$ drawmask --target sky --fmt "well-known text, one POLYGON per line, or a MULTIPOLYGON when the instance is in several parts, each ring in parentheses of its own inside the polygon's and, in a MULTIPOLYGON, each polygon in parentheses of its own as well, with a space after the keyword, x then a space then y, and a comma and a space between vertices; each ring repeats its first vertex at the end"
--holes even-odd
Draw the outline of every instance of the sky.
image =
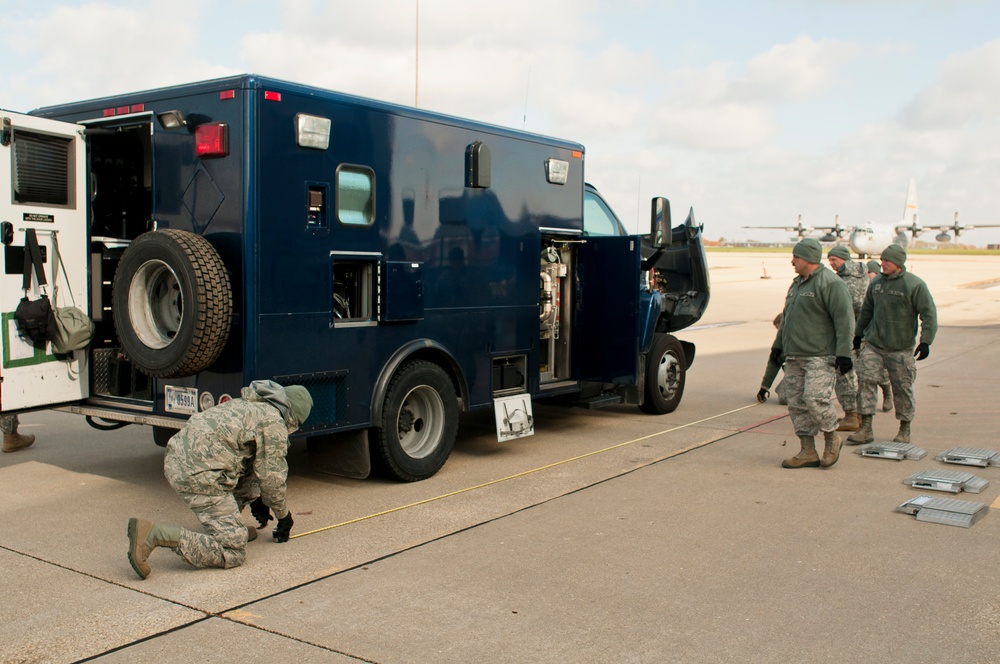
MULTIPOLYGON (((327 0, 216 2, 205 0, 16 2, 1 0, 5 28, 0 35, 0 108, 20 110, 243 73, 254 73, 576 141, 586 145, 585 178, 599 189, 631 232, 647 228, 650 197, 668 196, 678 224, 692 208, 708 239, 786 240, 787 232, 743 229, 750 225, 821 224, 901 223, 908 180, 915 179, 922 225, 950 224, 957 210, 961 224, 1000 224, 1000 4, 991 0, 758 0, 754 2, 647 0, 327 0)), ((977 245, 1000 242, 1000 228, 967 231, 961 241, 977 245)))

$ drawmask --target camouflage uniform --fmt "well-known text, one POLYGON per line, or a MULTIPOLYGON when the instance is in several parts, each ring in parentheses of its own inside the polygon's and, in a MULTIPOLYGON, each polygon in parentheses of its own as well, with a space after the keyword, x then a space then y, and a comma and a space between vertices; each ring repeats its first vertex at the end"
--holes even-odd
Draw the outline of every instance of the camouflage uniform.
MULTIPOLYGON (((846 260, 837 271, 838 275, 848 288, 851 298, 854 320, 858 317, 867 292, 869 281, 867 274, 866 266, 852 260, 846 260)), ((845 412, 857 412, 857 404, 859 391, 857 373, 853 368, 851 371, 845 374, 836 373, 836 385, 835 390, 837 398, 845 412)))
POLYGON ((837 429, 837 415, 832 403, 836 379, 835 356, 849 357, 854 323, 849 292, 845 284, 823 265, 818 265, 808 277, 797 276, 788 291, 780 325, 772 348, 780 350, 785 356, 784 366, 789 413, 797 436, 814 436, 821 431, 828 432, 837 429))
POLYGON ((204 534, 182 529, 176 552, 193 566, 231 568, 245 562, 248 531, 240 516, 241 509, 259 496, 279 517, 287 514, 286 494, 288 433, 294 426, 272 401, 254 389, 269 381, 258 381, 242 389, 241 397, 192 416, 183 429, 168 442, 164 466, 165 478, 197 516, 206 530, 204 534))
POLYGON ((900 271, 892 276, 879 275, 872 279, 857 325, 856 335, 864 338, 865 343, 859 358, 860 400, 859 412, 863 415, 874 415, 877 403, 877 386, 884 370, 888 371, 897 420, 911 422, 915 414, 915 403, 913 385, 916 375, 916 368, 913 354, 917 332, 917 320, 920 320, 920 343, 933 344, 937 329, 936 306, 925 282, 900 265, 900 271))
POLYGON ((0 415, 0 431, 4 434, 16 434, 18 426, 18 419, 17 415, 0 415))

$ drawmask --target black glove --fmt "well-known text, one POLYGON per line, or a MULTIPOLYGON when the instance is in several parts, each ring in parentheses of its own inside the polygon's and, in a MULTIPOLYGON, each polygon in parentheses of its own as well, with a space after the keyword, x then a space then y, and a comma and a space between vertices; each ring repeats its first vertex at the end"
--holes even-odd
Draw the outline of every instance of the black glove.
POLYGON ((853 349, 856 351, 860 349, 862 342, 863 337, 861 336, 855 336, 853 339, 853 349))
POLYGON ((769 362, 774 365, 779 367, 783 365, 782 358, 782 350, 776 347, 771 349, 769 357, 769 362))
POLYGON ((259 497, 250 503, 250 510, 253 517, 258 521, 259 527, 261 529, 265 528, 268 522, 273 518, 268 507, 264 502, 262 498, 259 497))
POLYGON ((853 362, 851 358, 839 356, 835 358, 835 364, 838 370, 842 375, 850 372, 853 368, 853 362))
POLYGON ((277 520, 277 525, 272 532, 273 541, 280 543, 288 541, 291 529, 294 523, 290 511, 286 516, 277 520))
POLYGON ((757 398, 758 402, 762 403, 766 402, 769 396, 769 391, 767 388, 761 387, 757 394, 757 398))
POLYGON ((914 352, 914 356, 918 362, 925 359, 929 356, 929 344, 922 342, 917 345, 917 346, 914 352))

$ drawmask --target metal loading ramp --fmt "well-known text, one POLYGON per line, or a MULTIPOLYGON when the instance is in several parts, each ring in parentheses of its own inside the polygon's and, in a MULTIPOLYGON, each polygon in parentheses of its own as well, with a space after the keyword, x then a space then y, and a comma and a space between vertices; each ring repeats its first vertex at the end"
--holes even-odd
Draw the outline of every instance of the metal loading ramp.
POLYGON ((969 528, 989 512, 989 507, 984 503, 960 500, 952 498, 940 498, 922 495, 906 501, 897 507, 896 511, 917 516, 916 521, 921 521, 969 528))
POLYGON ((908 443, 886 442, 873 442, 859 447, 855 452, 862 456, 884 458, 896 460, 901 460, 905 459, 918 460, 924 458, 927 454, 926 450, 908 443))
POLYGON ((1000 452, 988 449, 964 447, 958 447, 942 452, 935 458, 946 463, 983 467, 991 466, 1000 466, 1000 452))
POLYGON ((918 489, 922 489, 958 493, 962 491, 973 493, 979 493, 989 485, 989 481, 978 477, 969 472, 938 469, 934 469, 916 472, 904 479, 903 483, 918 489))

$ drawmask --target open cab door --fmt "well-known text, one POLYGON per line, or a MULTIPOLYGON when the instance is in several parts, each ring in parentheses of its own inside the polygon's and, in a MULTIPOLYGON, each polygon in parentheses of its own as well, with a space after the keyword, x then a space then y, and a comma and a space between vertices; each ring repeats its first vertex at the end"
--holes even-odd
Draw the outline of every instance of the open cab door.
POLYGON ((46 294, 53 308, 74 306, 91 316, 88 294, 87 188, 86 145, 80 126, 0 110, 0 238, 3 266, 0 276, 0 313, 2 317, 0 372, 0 411, 5 413, 79 401, 89 396, 88 352, 83 350, 64 355, 54 353, 49 343, 36 344, 19 335, 15 319, 15 309, 24 296, 33 301, 46 294), (33 269, 26 294, 23 287, 27 232, 34 229, 40 248, 47 285, 40 287, 33 269))

